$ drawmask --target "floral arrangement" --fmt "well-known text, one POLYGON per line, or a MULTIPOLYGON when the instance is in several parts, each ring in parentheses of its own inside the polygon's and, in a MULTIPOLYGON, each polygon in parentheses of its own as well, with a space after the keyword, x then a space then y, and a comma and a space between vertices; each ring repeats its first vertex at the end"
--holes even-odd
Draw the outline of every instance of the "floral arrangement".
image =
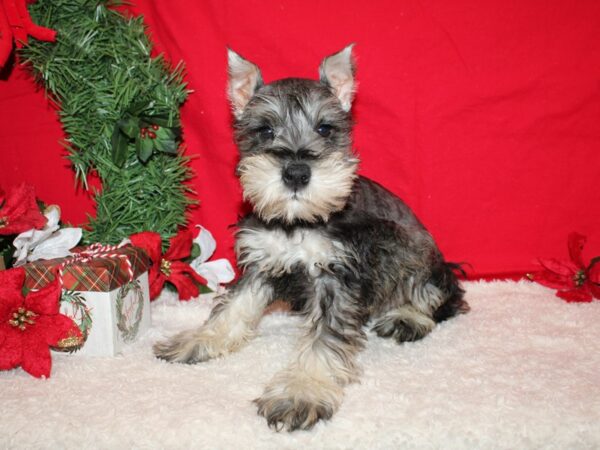
POLYGON ((561 260, 553 258, 539 260, 542 270, 532 274, 528 274, 529 279, 550 288, 557 289, 556 296, 568 302, 590 302, 594 299, 600 300, 600 257, 595 257, 585 264, 582 254, 587 238, 579 233, 573 232, 568 237, 568 249, 570 258, 561 260))
MULTIPOLYGON (((60 267, 86 250, 82 248, 75 249, 82 237, 82 228, 62 227, 60 223, 60 208, 55 205, 46 207, 36 199, 34 188, 26 184, 20 184, 9 189, 6 193, 0 190, 0 255, 13 267, 5 270, 0 266, 0 370, 7 370, 20 366, 27 372, 36 377, 49 377, 51 369, 50 348, 58 350, 80 345, 84 342, 82 331, 70 316, 60 313, 62 303, 69 303, 69 293, 63 294, 60 267), (26 292, 26 264, 40 259, 51 260, 52 281, 40 289, 26 292)), ((149 272, 150 299, 156 299, 167 284, 175 287, 181 300, 188 300, 206 291, 218 291, 221 284, 233 280, 235 273, 230 263, 224 259, 209 261, 215 250, 216 243, 210 232, 198 224, 193 229, 183 229, 171 239, 169 247, 164 253, 161 235, 153 231, 146 231, 132 235, 129 240, 134 246, 142 248, 153 262, 149 272)))
POLYGON ((229 282, 234 279, 235 274, 231 264, 225 259, 208 262, 216 247, 216 243, 209 231, 198 225, 199 231, 198 235, 195 239, 191 230, 187 229, 182 230, 170 240, 170 245, 166 253, 162 253, 162 239, 158 233, 148 231, 135 234, 130 237, 131 243, 135 246, 144 249, 153 262, 149 273, 150 295, 151 300, 156 299, 167 282, 175 287, 181 300, 188 300, 199 295, 200 291, 198 285, 202 285, 213 291, 217 291, 220 284, 229 282))
POLYGON ((1 265, 16 266, 20 266, 28 262, 40 259, 50 259, 67 256, 71 254, 70 250, 78 244, 82 236, 82 228, 60 227, 60 209, 57 205, 41 206, 36 199, 33 186, 23 183, 9 189, 6 193, 0 188, 0 261, 1 265))
POLYGON ((59 301, 61 294, 61 286, 58 278, 42 289, 23 295, 22 291, 25 278, 25 272, 21 267, 7 270, 0 271, 0 370, 12 369, 20 366, 27 372, 36 377, 49 377, 51 369, 50 347, 56 347, 64 340, 81 340, 81 334, 77 326, 71 318, 59 313, 59 301))

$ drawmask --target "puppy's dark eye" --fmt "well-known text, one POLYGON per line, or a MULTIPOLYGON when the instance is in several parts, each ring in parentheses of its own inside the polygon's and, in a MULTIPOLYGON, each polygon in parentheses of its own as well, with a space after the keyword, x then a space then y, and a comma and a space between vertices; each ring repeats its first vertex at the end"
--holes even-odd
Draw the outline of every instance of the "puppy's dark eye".
POLYGON ((269 140, 274 138, 274 130, 269 126, 265 126, 258 128, 256 131, 259 137, 263 140, 269 140))
POLYGON ((332 126, 328 124, 320 124, 316 131, 319 135, 323 137, 328 137, 332 134, 333 130, 333 126, 332 126))

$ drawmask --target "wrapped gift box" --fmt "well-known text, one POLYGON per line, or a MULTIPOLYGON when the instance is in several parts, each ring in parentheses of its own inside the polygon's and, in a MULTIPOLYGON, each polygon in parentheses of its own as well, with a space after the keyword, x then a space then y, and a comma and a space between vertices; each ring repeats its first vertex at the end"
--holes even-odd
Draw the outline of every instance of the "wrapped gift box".
POLYGON ((61 312, 73 318, 82 331, 84 342, 76 342, 62 341, 56 350, 92 356, 113 356, 119 353, 127 343, 132 342, 149 329, 151 323, 149 298, 148 271, 150 261, 144 250, 128 245, 117 247, 102 247, 98 245, 81 249, 72 257, 36 261, 23 266, 26 272, 25 287, 29 289, 39 289, 55 279, 57 275, 62 277, 63 293, 61 299, 61 312))

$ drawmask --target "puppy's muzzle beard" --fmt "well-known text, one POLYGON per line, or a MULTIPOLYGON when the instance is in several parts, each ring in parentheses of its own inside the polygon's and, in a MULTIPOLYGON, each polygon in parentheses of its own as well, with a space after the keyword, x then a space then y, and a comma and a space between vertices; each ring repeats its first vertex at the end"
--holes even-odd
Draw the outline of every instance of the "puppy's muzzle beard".
POLYGON ((288 188, 294 192, 294 198, 299 190, 305 188, 309 184, 311 177, 311 169, 308 164, 301 162, 294 162, 285 166, 282 171, 282 178, 283 182, 288 188))
POLYGON ((268 154, 259 154, 242 157, 238 166, 238 172, 243 189, 244 199, 252 204, 254 212, 264 221, 280 220, 289 224, 299 221, 313 223, 319 221, 327 221, 330 215, 344 208, 355 178, 358 160, 345 152, 337 152, 310 164, 301 160, 289 161, 284 165, 276 158, 268 154), (287 172, 288 185, 284 179, 287 172))

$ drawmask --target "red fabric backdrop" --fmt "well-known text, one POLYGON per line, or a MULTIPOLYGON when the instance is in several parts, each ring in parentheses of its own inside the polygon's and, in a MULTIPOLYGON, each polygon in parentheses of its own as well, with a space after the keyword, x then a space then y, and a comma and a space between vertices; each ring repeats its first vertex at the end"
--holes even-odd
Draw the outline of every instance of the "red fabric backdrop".
MULTIPOLYGON (((138 0, 131 10, 145 15, 157 51, 166 53, 173 62, 186 61, 188 86, 194 91, 182 111, 187 152, 194 157, 195 186, 202 204, 191 217, 211 230, 218 240, 218 255, 232 256, 230 228, 240 211, 240 190, 232 172, 237 158, 231 136, 229 108, 225 96, 226 44, 261 66, 266 82, 285 76, 316 77, 320 59, 355 41, 359 88, 354 109, 356 121, 355 146, 362 158, 361 173, 377 180, 405 199, 429 228, 450 260, 470 262, 475 275, 500 275, 531 270, 538 256, 566 256, 566 236, 575 229, 589 237, 587 256, 600 254, 600 63, 600 3, 594 0, 573 2, 521 0, 404 0, 361 2, 345 0, 315 1, 205 0, 201 2, 138 0)), ((33 183, 44 200, 62 205, 65 219, 81 223, 94 204, 83 192, 74 190, 74 180, 58 141, 62 134, 55 113, 28 77, 18 69, 5 70, 0 81, 0 185, 26 180, 33 183)))

